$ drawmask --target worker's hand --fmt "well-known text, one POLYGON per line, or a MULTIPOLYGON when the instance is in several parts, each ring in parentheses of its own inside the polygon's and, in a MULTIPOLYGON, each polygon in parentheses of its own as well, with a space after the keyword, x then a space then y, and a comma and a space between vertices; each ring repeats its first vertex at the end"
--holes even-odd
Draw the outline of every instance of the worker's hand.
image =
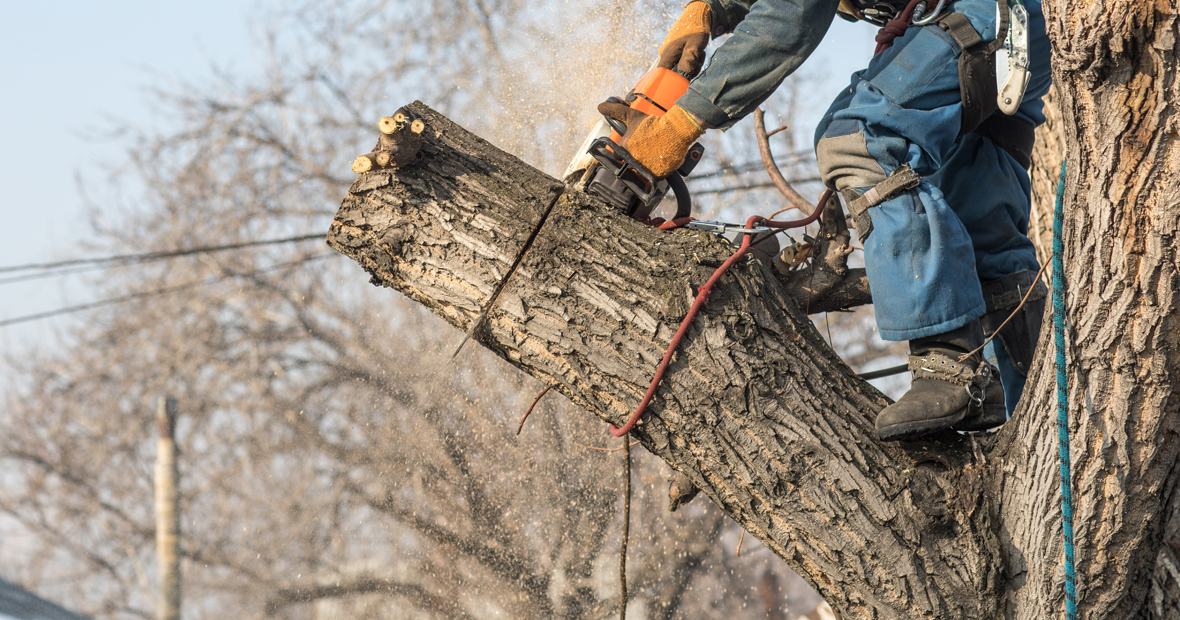
POLYGON ((678 106, 674 106, 662 117, 649 116, 620 103, 601 103, 597 109, 601 114, 621 121, 628 127, 619 144, 630 152, 635 159, 657 177, 662 178, 668 176, 682 164, 691 146, 706 131, 699 122, 678 106))
POLYGON ((695 1, 688 4, 681 15, 674 24, 659 49, 659 57, 658 66, 666 69, 678 71, 690 79, 698 74, 705 59, 705 49, 709 42, 712 22, 710 9, 706 3, 701 1, 695 1))

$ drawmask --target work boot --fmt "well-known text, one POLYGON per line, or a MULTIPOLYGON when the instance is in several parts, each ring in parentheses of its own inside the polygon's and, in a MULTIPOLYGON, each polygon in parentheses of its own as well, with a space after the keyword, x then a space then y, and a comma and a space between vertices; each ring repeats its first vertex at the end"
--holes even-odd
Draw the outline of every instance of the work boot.
POLYGON ((964 354, 981 348, 983 340, 980 322, 976 320, 953 331, 910 341, 909 367, 912 374, 912 388, 895 403, 882 410, 876 420, 878 436, 883 441, 910 439, 966 425, 974 427, 984 424, 982 416, 1004 415, 1003 395, 994 368, 983 361, 980 350, 959 361, 964 354))
POLYGON ((952 429, 957 431, 972 432, 989 430, 1003 425, 1008 419, 1008 414, 1005 402, 1005 395, 1001 386, 999 370, 993 365, 984 363, 991 380, 990 384, 983 388, 982 402, 972 401, 967 414, 961 421, 953 425, 952 429))

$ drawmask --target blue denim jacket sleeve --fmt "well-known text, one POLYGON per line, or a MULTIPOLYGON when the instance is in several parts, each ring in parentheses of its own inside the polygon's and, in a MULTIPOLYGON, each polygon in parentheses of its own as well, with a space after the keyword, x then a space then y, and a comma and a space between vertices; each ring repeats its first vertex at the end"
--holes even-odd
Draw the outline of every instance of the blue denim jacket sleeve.
POLYGON ((707 67, 692 83, 687 93, 678 100, 679 105, 711 127, 728 128, 751 112, 768 97, 788 75, 795 71, 818 46, 834 19, 839 0, 704 0, 709 4, 712 15, 714 37, 732 31, 732 36, 715 51, 707 67))

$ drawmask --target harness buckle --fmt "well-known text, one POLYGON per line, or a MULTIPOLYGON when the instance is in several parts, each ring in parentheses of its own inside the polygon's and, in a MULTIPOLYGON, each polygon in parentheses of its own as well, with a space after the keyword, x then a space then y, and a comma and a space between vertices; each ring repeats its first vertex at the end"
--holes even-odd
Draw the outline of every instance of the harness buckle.
POLYGON ((980 366, 976 371, 971 381, 966 387, 967 392, 971 401, 978 407, 982 407, 983 402, 986 397, 988 385, 991 383, 992 375, 991 365, 983 361, 980 366))
MULTIPOLYGON (((1020 0, 1009 0, 1006 9, 1009 13, 1009 31, 1004 43, 996 52, 997 103, 1000 111, 1009 116, 1013 115, 1022 103, 1031 75, 1031 65, 1029 49, 1028 11, 1020 0)), ((997 4, 997 11, 1004 10, 997 4)))

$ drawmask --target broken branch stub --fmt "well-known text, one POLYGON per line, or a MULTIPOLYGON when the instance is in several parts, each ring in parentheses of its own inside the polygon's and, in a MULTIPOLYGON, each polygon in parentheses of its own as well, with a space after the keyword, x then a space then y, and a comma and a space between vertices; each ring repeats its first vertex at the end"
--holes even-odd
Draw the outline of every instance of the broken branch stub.
POLYGON ((373 153, 358 156, 351 165, 351 169, 354 173, 361 174, 368 172, 376 166, 373 153))
POLYGON ((407 108, 401 108, 392 116, 381 117, 377 124, 379 131, 378 143, 372 152, 358 157, 352 165, 353 172, 360 174, 373 170, 407 165, 414 161, 422 144, 426 127, 425 121, 415 117, 407 108))

